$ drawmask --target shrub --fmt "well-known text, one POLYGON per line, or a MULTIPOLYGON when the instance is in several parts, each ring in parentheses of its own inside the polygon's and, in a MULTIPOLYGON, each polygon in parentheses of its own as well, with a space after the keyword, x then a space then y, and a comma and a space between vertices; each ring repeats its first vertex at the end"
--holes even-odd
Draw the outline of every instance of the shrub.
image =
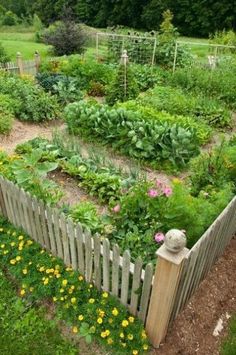
POLYGON ((77 53, 82 53, 84 50, 84 46, 86 38, 85 34, 80 25, 79 25, 69 19, 58 22, 44 32, 44 35, 43 35, 45 43, 53 46, 54 54, 59 56, 63 55, 67 55, 77 53))
POLYGON ((22 79, 18 77, 14 77, 7 74, 3 74, 0 78, 0 93, 6 94, 8 95, 17 102, 17 104, 14 109, 15 116, 21 120, 26 120, 39 122, 56 118, 59 116, 59 106, 56 98, 48 94, 42 89, 36 86, 35 83, 27 79, 22 79))
POLYGON ((101 83, 95 81, 91 81, 90 84, 90 86, 87 93, 88 93, 89 96, 99 97, 103 97, 105 95, 106 91, 105 86, 101 83))
POLYGON ((171 125, 166 122, 162 123, 152 120, 144 120, 139 114, 119 108, 117 109, 110 109, 106 106, 92 106, 84 102, 80 102, 68 105, 65 111, 65 115, 69 131, 73 133, 81 133, 86 136, 100 138, 105 143, 110 143, 115 148, 120 150, 121 152, 137 159, 148 161, 155 164, 158 162, 169 162, 176 166, 182 166, 186 164, 190 158, 198 153, 199 144, 195 129, 191 128, 187 129, 180 126, 176 123, 171 125))
POLYGON ((17 16, 11 11, 7 11, 4 16, 2 20, 2 25, 9 26, 13 26, 17 24, 17 16))
POLYGON ((9 133, 12 127, 14 119, 14 111, 17 106, 18 103, 10 98, 10 96, 6 95, 0 94, 0 134, 5 134, 9 133))

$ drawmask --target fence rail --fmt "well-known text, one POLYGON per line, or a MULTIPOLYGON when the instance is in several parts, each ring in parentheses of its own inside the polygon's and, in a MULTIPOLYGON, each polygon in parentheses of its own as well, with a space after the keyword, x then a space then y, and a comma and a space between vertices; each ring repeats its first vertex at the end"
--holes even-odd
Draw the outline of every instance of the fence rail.
POLYGON ((9 72, 13 74, 26 75, 31 75, 35 76, 37 73, 39 68, 40 62, 40 56, 38 52, 36 52, 33 60, 23 60, 23 59, 20 53, 17 53, 16 60, 15 62, 0 63, 0 70, 3 70, 9 72))
MULTIPOLYGON (((67 265, 83 274, 88 282, 93 282, 98 289, 107 291, 119 299, 121 303, 127 307, 132 314, 139 317, 143 322, 153 346, 158 347, 160 343, 164 339, 169 326, 188 301, 220 255, 224 252, 225 248, 236 231, 236 196, 233 199, 198 241, 191 250, 184 248, 175 253, 170 252, 165 244, 157 251, 158 261, 154 272, 151 262, 144 270, 142 259, 138 258, 132 264, 130 253, 126 250, 122 256, 119 246, 115 244, 111 247, 108 239, 102 239, 97 235, 93 236, 79 224, 74 224, 72 220, 56 209, 45 204, 18 187, 11 182, 0 177, 0 214, 9 219, 15 226, 23 228, 31 237, 54 255, 62 258, 67 265)), ((177 233, 174 229, 172 237, 177 233)))
POLYGON ((0 178, 0 213, 9 219, 15 226, 23 228, 31 237, 54 255, 63 259, 66 265, 71 266, 76 270, 78 269, 85 277, 86 281, 91 282, 93 281, 97 288, 109 292, 118 298, 122 304, 126 306, 133 315, 137 316, 144 322, 146 318, 153 277, 153 268, 152 264, 148 264, 145 269, 142 269, 143 263, 141 258, 137 258, 134 264, 130 262, 130 255, 129 251, 125 251, 122 257, 119 246, 115 244, 111 249, 109 240, 105 238, 103 240, 96 234, 93 238, 89 231, 82 228, 80 224, 75 225, 70 218, 66 218, 64 214, 38 200, 12 183, 0 178), (141 290, 141 295, 137 294, 137 290, 141 290))

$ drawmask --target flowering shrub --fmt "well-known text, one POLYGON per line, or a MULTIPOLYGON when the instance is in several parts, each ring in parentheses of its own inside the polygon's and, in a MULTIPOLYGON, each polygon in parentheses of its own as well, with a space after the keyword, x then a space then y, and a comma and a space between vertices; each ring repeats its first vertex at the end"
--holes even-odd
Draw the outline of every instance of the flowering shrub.
POLYGON ((21 297, 25 297, 30 301, 34 301, 46 299, 52 300, 60 317, 67 321, 70 326, 73 333, 77 333, 81 336, 84 336, 89 343, 94 335, 102 344, 114 350, 116 354, 141 354, 148 349, 148 343, 146 334, 140 321, 129 314, 127 310, 114 298, 106 292, 101 293, 91 284, 86 283, 82 275, 68 267, 66 268, 61 260, 48 253, 22 232, 14 228, 4 220, 0 219, 0 267, 8 270, 20 285, 19 293, 21 297))

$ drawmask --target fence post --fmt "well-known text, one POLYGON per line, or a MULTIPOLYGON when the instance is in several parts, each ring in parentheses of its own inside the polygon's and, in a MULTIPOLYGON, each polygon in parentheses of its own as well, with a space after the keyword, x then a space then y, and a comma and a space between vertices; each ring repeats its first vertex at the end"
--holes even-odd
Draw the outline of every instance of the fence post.
POLYGON ((38 51, 35 51, 35 63, 36 73, 38 73, 39 69, 39 68, 41 61, 40 55, 38 51))
POLYGON ((22 75, 24 74, 24 70, 22 56, 20 52, 17 52, 17 56, 16 59, 17 65, 19 69, 19 74, 22 75))
POLYGON ((146 331, 153 346, 157 348, 165 337, 168 329, 168 326, 173 308, 180 278, 182 268, 188 249, 185 248, 186 242, 186 238, 184 232, 176 229, 171 229, 166 235, 164 241, 164 245, 161 246, 156 253, 158 257, 154 278, 148 314, 146 322, 146 331))

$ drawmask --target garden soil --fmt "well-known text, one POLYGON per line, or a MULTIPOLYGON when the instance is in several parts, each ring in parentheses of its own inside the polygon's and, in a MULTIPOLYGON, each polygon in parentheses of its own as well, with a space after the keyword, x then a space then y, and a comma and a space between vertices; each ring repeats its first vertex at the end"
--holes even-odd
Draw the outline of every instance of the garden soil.
POLYGON ((185 308, 176 319, 166 338, 166 342, 160 346, 160 348, 152 351, 151 355, 216 355, 220 354, 220 346, 227 334, 228 326, 231 317, 236 314, 236 239, 233 239, 225 251, 224 255, 217 262, 185 308), (223 328, 218 326, 222 324, 223 328), (213 336, 214 330, 216 334, 213 336))

